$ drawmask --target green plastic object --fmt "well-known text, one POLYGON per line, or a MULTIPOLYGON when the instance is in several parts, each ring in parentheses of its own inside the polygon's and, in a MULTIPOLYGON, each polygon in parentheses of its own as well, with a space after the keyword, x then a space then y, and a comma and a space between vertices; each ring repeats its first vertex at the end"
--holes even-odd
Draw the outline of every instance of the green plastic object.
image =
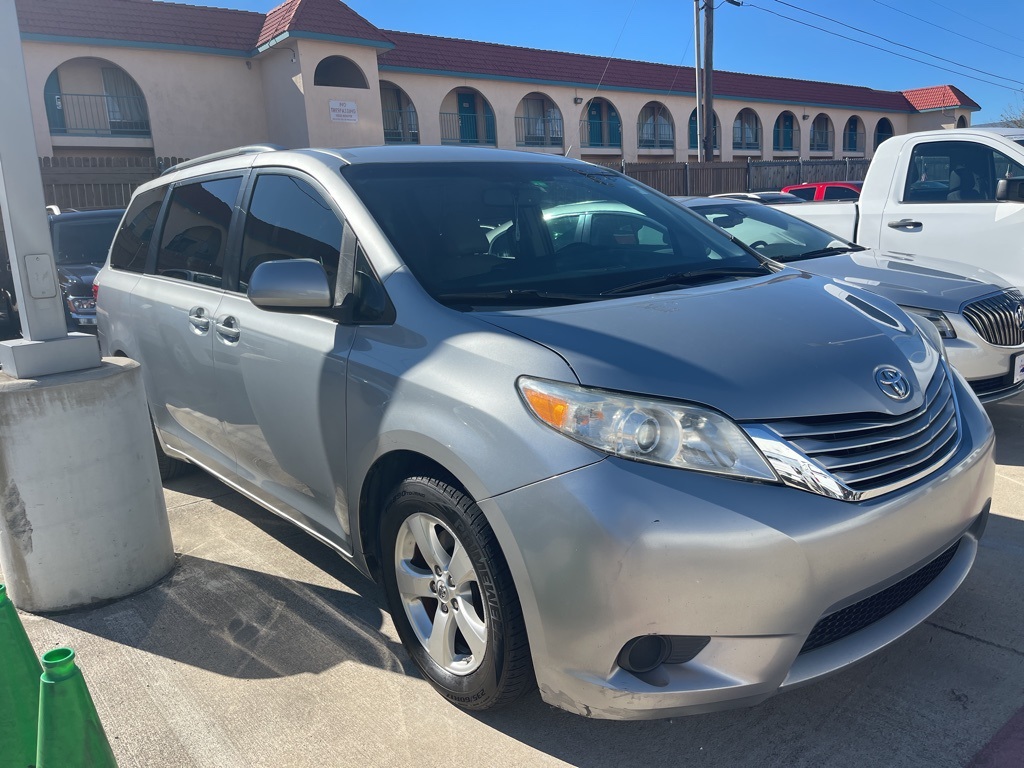
POLYGON ((116 762, 81 672, 75 663, 75 652, 69 648, 56 648, 45 653, 42 657, 43 670, 39 685, 38 742, 35 768, 116 768, 116 762))
POLYGON ((0 724, 0 764, 20 768, 27 768, 35 764, 40 675, 42 670, 13 603, 7 596, 6 587, 0 583, 0 724))

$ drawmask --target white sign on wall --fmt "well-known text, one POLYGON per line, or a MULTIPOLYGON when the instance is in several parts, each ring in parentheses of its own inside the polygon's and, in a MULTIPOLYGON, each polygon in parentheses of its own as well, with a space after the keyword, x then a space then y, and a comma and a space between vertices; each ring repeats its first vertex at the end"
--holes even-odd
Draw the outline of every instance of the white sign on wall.
POLYGON ((330 100, 329 105, 332 122, 358 122, 357 106, 355 102, 334 100, 330 100))

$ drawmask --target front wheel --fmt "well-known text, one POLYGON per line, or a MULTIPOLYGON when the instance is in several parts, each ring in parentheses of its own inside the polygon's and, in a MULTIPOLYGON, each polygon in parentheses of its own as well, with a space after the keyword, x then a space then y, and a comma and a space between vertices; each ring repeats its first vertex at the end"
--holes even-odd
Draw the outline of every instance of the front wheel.
POLYGON ((534 679, 521 608, 506 561, 483 514, 466 494, 434 478, 418 477, 403 481, 387 501, 380 525, 384 583, 394 623, 409 654, 431 684, 452 703, 469 710, 485 710, 508 704, 533 687, 534 679))

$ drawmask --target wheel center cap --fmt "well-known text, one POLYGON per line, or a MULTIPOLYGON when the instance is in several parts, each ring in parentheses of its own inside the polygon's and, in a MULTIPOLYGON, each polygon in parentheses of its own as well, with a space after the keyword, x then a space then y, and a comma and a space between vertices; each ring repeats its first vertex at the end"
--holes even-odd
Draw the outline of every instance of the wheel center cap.
POLYGON ((449 598, 449 589, 443 578, 437 581, 437 593, 438 599, 442 602, 447 602, 449 598))

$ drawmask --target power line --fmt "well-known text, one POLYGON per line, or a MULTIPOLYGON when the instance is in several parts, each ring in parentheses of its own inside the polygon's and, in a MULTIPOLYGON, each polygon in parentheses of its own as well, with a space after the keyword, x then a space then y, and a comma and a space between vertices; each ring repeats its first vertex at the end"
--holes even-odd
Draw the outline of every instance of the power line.
POLYGON ((962 17, 978 25, 999 33, 1016 40, 1024 42, 1024 38, 1013 35, 997 27, 989 25, 975 19, 968 15, 935 0, 927 0, 931 3, 947 11, 962 17))
POLYGON ((985 42, 940 25, 891 5, 880 0, 872 0, 877 4, 881 5, 899 13, 936 28, 970 41, 1015 57, 1024 59, 1024 56, 1015 52, 1000 48, 985 42))
POLYGON ((1018 93, 1023 91, 1007 85, 971 75, 910 56, 886 49, 876 45, 841 34, 760 6, 745 2, 745 7, 750 7, 806 27, 812 28, 830 35, 904 59, 963 77, 981 82, 1018 93))
POLYGON ((913 47, 871 32, 791 4, 782 0, 775 0, 775 2, 798 11, 820 18, 843 27, 905 49, 931 57, 977 73, 994 77, 1024 86, 1024 81, 1018 80, 992 72, 972 67, 925 50, 913 47))

